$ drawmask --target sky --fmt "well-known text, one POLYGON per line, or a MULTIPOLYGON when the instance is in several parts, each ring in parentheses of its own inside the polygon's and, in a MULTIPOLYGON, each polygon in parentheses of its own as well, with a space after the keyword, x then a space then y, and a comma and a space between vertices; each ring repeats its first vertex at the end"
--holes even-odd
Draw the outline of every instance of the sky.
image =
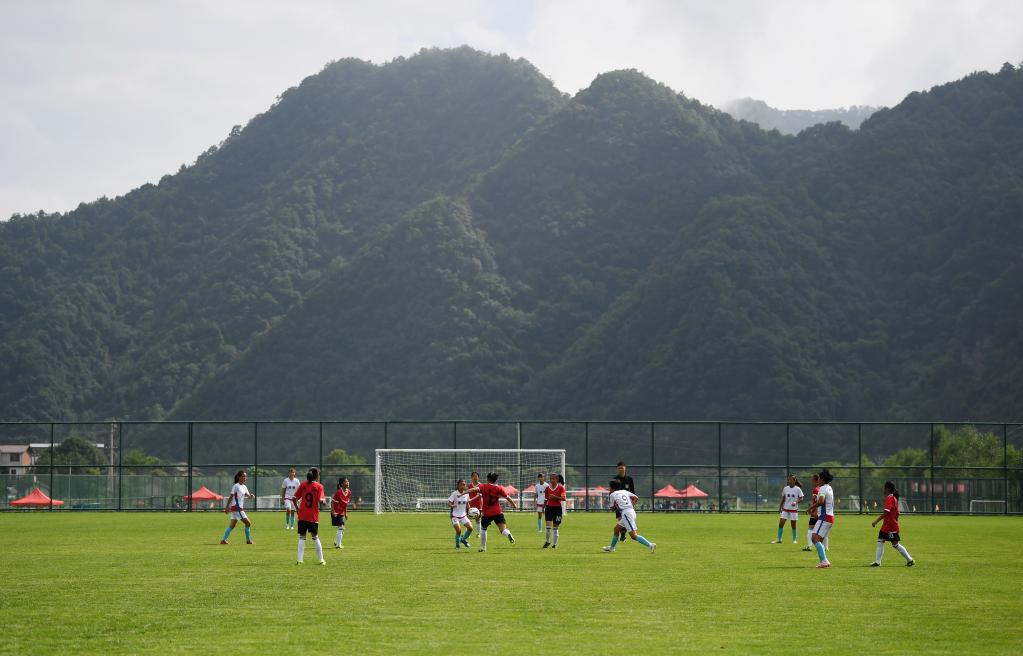
POLYGON ((754 97, 784 109, 820 109, 858 105, 893 106, 908 93, 1023 60, 1023 3, 1018 0, 635 0, 376 0, 372 2, 305 0, 64 0, 0 0, 0 221, 18 213, 66 211, 104 195, 113 198, 193 163, 199 154, 272 105, 278 95, 333 60, 355 57, 381 64, 427 47, 466 46, 528 59, 563 91, 575 94, 601 72, 632 67, 692 98, 717 106, 740 97, 754 97))

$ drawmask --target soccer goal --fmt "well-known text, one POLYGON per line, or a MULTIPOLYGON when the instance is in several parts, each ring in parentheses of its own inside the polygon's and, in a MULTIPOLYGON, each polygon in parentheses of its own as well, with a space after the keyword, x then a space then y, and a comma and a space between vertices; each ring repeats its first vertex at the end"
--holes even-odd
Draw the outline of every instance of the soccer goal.
POLYGON ((504 486, 520 507, 523 500, 532 498, 532 488, 538 474, 565 473, 565 450, 514 449, 377 449, 375 461, 375 512, 379 514, 386 511, 436 511, 448 509, 447 500, 459 478, 469 482, 471 471, 478 471, 484 483, 488 472, 499 473, 498 484, 504 486))
POLYGON ((1000 500, 971 499, 969 509, 970 514, 1005 514, 1005 500, 1000 500))

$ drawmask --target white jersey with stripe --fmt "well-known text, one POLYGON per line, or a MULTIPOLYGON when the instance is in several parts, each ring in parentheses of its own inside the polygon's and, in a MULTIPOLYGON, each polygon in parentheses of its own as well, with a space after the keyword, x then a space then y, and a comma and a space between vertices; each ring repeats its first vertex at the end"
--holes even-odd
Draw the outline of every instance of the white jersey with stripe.
POLYGON ((249 492, 246 485, 239 483, 235 483, 231 490, 231 509, 233 510, 240 511, 244 509, 244 501, 249 492))
POLYGON ((819 512, 819 516, 823 515, 824 516, 833 518, 834 514, 834 493, 830 484, 824 484, 820 486, 818 493, 818 507, 823 508, 823 512, 819 512))
POLYGON ((449 502, 456 504, 451 509, 451 517, 458 518, 464 518, 467 514, 467 507, 469 499, 469 493, 461 493, 456 490, 449 496, 449 502))
POLYGON ((782 510, 788 512, 797 512, 799 501, 804 497, 802 490, 797 486, 790 486, 786 485, 783 489, 783 496, 784 500, 782 510))
POLYGON ((284 498, 293 500, 296 492, 301 482, 298 478, 285 478, 283 481, 281 486, 284 491, 284 498))
POLYGON ((627 510, 634 510, 632 499, 633 494, 625 490, 618 490, 610 493, 609 499, 612 510, 623 512, 627 510))
POLYGON ((543 483, 537 483, 535 486, 536 506, 540 506, 545 504, 545 495, 547 490, 550 489, 550 485, 545 482, 543 483))

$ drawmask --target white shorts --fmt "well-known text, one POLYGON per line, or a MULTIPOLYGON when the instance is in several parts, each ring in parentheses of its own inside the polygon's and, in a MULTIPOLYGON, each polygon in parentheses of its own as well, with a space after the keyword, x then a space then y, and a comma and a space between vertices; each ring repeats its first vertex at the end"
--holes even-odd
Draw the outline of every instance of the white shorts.
POLYGON ((536 506, 536 512, 539 513, 543 513, 545 509, 545 505, 544 504, 540 504, 536 506))
POLYGON ((638 530, 636 522, 636 515, 634 510, 629 509, 622 512, 622 515, 617 524, 629 531, 636 531, 638 530))
POLYGON ((828 536, 833 526, 833 522, 826 522, 822 516, 816 523, 813 530, 813 534, 818 535, 823 539, 828 536))
POLYGON ((455 526, 463 525, 471 527, 472 523, 467 516, 463 516, 459 517, 452 516, 451 519, 452 525, 455 526))
POLYGON ((231 519, 239 521, 248 519, 246 514, 244 510, 239 511, 233 511, 230 513, 231 519))
POLYGON ((296 511, 295 503, 293 498, 284 498, 284 507, 286 511, 296 511))
POLYGON ((792 511, 784 510, 780 512, 780 518, 784 520, 798 521, 798 510, 792 511))

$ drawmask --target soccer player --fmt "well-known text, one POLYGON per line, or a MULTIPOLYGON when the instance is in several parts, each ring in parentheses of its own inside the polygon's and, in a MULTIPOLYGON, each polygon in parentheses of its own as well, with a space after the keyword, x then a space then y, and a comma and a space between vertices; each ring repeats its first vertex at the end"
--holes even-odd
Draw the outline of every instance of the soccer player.
MULTIPOLYGON (((351 492, 349 480, 345 477, 341 477, 338 482, 337 488, 331 499, 331 516, 332 526, 338 527, 334 543, 335 549, 343 549, 342 543, 347 517, 347 511, 351 498, 351 492)), ((356 504, 352 504, 353 510, 356 504)))
POLYGON ((883 484, 886 495, 883 513, 872 522, 872 527, 883 520, 882 526, 878 534, 875 560, 871 566, 879 568, 884 552, 884 545, 886 541, 891 542, 894 549, 900 553, 906 561, 906 566, 912 566, 916 563, 905 547, 901 544, 900 539, 898 518, 900 513, 899 508, 899 493, 892 481, 887 481, 883 484))
POLYGON ((618 477, 609 482, 610 489, 609 502, 619 518, 613 533, 611 544, 601 548, 606 552, 614 552, 619 541, 619 527, 623 528, 632 538, 647 547, 650 553, 654 553, 657 544, 649 541, 637 532, 636 514, 633 503, 639 499, 636 495, 622 488, 622 484, 618 477))
POLYGON ((543 531, 542 523, 544 515, 545 503, 545 491, 551 487, 545 480, 544 473, 537 474, 537 482, 535 485, 535 496, 537 516, 538 533, 543 531))
MULTIPOLYGON (((807 532, 807 544, 802 551, 814 551, 812 536, 814 526, 818 517, 818 513, 816 503, 817 496, 819 491, 819 474, 813 473, 811 479, 812 491, 810 504, 808 510, 809 520, 809 524, 807 532)), ((827 542, 825 542, 825 549, 827 549, 827 542)))
POLYGON ((246 485, 247 473, 243 470, 239 470, 234 477, 234 483, 227 501, 224 512, 230 514, 230 522, 220 542, 223 546, 229 544, 228 538, 238 521, 242 521, 245 526, 244 530, 247 544, 253 544, 251 537, 251 523, 244 510, 244 500, 248 498, 255 498, 248 490, 246 485))
POLYGON ((547 490, 546 497, 545 517, 546 523, 546 540, 542 548, 558 548, 559 532, 563 517, 563 503, 566 499, 566 489, 564 483, 564 477, 560 474, 551 473, 551 480, 555 485, 547 490))
POLYGON ((319 477, 319 469, 313 466, 307 473, 305 482, 301 483, 296 493, 298 523, 297 528, 299 537, 297 552, 297 564, 303 564, 307 533, 311 534, 320 566, 325 564, 322 546, 318 536, 318 523, 320 503, 325 499, 324 489, 318 481, 319 477))
POLYGON ((492 524, 496 524, 501 532, 501 535, 507 537, 510 543, 514 545, 514 538, 507 526, 500 501, 505 498, 513 509, 517 506, 514 501, 501 486, 497 485, 499 475, 493 471, 487 474, 487 483, 480 483, 469 491, 475 491, 482 495, 482 518, 480 532, 480 545, 479 552, 486 552, 488 527, 492 524))
POLYGON ((467 514, 470 495, 464 479, 459 479, 456 484, 456 490, 449 496, 448 503, 450 509, 450 516, 455 534, 455 548, 459 549, 463 544, 468 550, 470 546, 468 539, 473 530, 472 523, 467 514), (465 531, 464 536, 461 529, 465 525, 465 531))
POLYGON ((779 505, 780 517, 777 532, 777 537, 773 543, 778 544, 782 542, 782 537, 785 521, 790 520, 793 544, 798 544, 797 536, 798 506, 804 497, 800 484, 795 475, 789 474, 787 484, 783 489, 779 505))
MULTIPOLYGON (((635 486, 632 477, 626 474, 626 464, 622 461, 617 462, 617 474, 615 478, 621 483, 621 489, 627 491, 632 494, 635 494, 635 486)), ((620 540, 624 542, 627 535, 627 530, 616 523, 616 530, 619 530, 620 536, 620 540)), ((620 511, 615 510, 616 520, 620 520, 621 516, 620 511)))
POLYGON ((289 468, 288 475, 282 482, 281 493, 282 504, 285 510, 286 530, 293 530, 295 527, 295 493, 302 482, 297 479, 295 468, 289 468))
POLYGON ((835 522, 834 511, 834 493, 830 483, 834 478, 828 469, 823 469, 819 474, 820 485, 815 503, 818 509, 818 520, 814 527, 813 540, 819 559, 818 568, 827 568, 831 566, 825 552, 824 541, 829 534, 835 522))
MULTIPOLYGON (((482 517, 483 503, 482 495, 478 491, 470 495, 468 508, 475 508, 480 511, 475 520, 475 530, 480 534, 480 517, 482 517)), ((477 488, 480 484, 480 476, 478 472, 473 470, 470 477, 469 489, 477 488)))

